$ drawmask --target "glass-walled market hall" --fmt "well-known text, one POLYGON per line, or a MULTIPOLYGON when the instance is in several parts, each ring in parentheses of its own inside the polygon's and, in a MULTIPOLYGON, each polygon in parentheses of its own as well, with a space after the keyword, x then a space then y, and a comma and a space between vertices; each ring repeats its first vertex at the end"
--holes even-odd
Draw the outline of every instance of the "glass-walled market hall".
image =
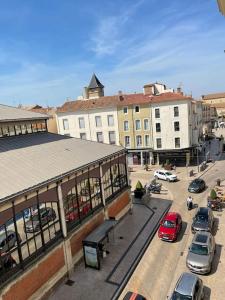
POLYGON ((65 237, 64 227, 67 232, 72 232, 80 228, 97 213, 102 210, 106 206, 114 201, 119 194, 128 188, 128 184, 126 160, 126 155, 124 151, 120 151, 120 153, 116 154, 82 169, 76 170, 56 181, 49 182, 49 183, 24 194, 18 198, 14 197, 6 202, 0 204, 0 278, 0 285, 4 285, 10 279, 23 272, 34 262, 65 237))

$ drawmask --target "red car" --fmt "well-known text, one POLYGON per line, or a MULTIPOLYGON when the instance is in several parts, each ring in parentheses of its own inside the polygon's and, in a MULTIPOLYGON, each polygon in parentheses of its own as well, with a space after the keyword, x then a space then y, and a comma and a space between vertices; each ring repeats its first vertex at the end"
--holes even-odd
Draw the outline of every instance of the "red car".
POLYGON ((181 215, 175 212, 168 212, 163 219, 160 224, 159 230, 158 231, 158 235, 160 239, 167 241, 175 241, 182 227, 182 220, 181 215))

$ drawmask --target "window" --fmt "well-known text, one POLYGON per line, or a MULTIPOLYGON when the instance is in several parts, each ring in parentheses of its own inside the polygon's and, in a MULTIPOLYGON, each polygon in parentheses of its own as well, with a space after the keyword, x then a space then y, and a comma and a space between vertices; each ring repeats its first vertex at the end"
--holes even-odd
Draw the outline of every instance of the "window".
POLYGON ((123 111, 125 115, 126 114, 128 113, 128 107, 123 107, 123 111))
POLYGON ((141 128, 141 121, 139 120, 135 120, 135 126, 136 130, 140 130, 141 128))
POLYGON ((80 139, 86 140, 86 133, 80 133, 80 139))
POLYGON ((68 130, 69 128, 69 124, 68 119, 63 119, 63 128, 64 130, 68 130))
POLYGON ((139 135, 137 136, 136 137, 136 146, 138 147, 142 146, 142 137, 143 136, 139 135))
POLYGON ((125 147, 130 147, 130 136, 125 136, 125 147))
POLYGON ((135 112, 138 113, 140 112, 140 106, 135 106, 135 112))
POLYGON ((124 131, 128 131, 129 129, 129 122, 128 121, 124 121, 124 131))
POLYGON ((78 121, 79 119, 79 127, 80 129, 85 128, 85 122, 83 117, 79 117, 78 121))
POLYGON ((103 133, 101 132, 97 132, 97 140, 98 142, 103 143, 103 133))
POLYGON ((162 143, 161 138, 157 138, 156 140, 156 144, 157 148, 162 148, 162 143))
POLYGON ((156 132, 161 132, 161 124, 160 123, 156 123, 156 132))
POLYGON ((108 118, 108 126, 114 126, 114 119, 113 115, 109 115, 107 116, 108 118))
POLYGON ((99 116, 95 116, 95 119, 96 127, 101 127, 102 126, 101 117, 99 116))
POLYGON ((156 108, 155 111, 155 118, 160 118, 160 112, 159 108, 156 108))
POLYGON ((180 138, 175 138, 175 148, 180 148, 180 138))
POLYGON ((179 115, 179 108, 180 107, 176 106, 174 108, 174 117, 178 117, 179 115))
POLYGON ((145 135, 145 146, 149 146, 150 144, 150 136, 149 135, 145 135))
POLYGON ((115 131, 110 131, 109 134, 109 143, 111 144, 115 144, 116 142, 115 131))
POLYGON ((176 131, 180 131, 179 122, 174 122, 174 130, 176 131))
POLYGON ((149 119, 144 119, 144 130, 149 130, 149 119))

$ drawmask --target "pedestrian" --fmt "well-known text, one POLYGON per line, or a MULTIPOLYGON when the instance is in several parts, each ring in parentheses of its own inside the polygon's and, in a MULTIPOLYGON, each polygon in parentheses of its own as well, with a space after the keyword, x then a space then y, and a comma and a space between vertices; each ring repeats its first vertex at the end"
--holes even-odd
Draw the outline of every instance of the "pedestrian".
POLYGON ((193 201, 191 196, 188 196, 187 201, 187 206, 188 210, 191 210, 193 207, 193 201))
POLYGON ((174 163, 173 168, 173 169, 176 173, 176 165, 174 163))

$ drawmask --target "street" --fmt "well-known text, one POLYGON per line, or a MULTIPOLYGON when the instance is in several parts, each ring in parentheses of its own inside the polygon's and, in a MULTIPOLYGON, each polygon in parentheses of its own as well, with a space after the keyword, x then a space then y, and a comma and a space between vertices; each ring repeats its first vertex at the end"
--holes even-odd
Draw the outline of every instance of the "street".
MULTIPOLYGON (((188 271, 186 264, 186 257, 188 248, 193 236, 191 232, 190 227, 196 208, 188 212, 186 206, 186 198, 189 195, 187 189, 189 183, 193 178, 187 176, 185 168, 177 168, 176 173, 180 180, 174 183, 170 183, 165 181, 161 181, 164 189, 169 191, 169 194, 173 203, 170 211, 175 211, 181 214, 183 221, 183 228, 176 243, 169 243, 161 241, 156 235, 142 258, 140 263, 130 279, 124 291, 119 299, 123 299, 123 297, 128 290, 140 293, 148 299, 157 300, 166 299, 171 293, 181 273, 188 271)), ((203 279, 205 295, 204 299, 220 300, 224 292, 221 280, 225 275, 224 260, 225 256, 224 251, 224 246, 225 238, 222 233, 225 229, 225 217, 224 212, 214 212, 215 221, 214 230, 216 245, 216 254, 214 258, 212 272, 206 276, 199 276, 203 279)), ((194 204, 201 206, 206 206, 206 199, 211 189, 215 185, 217 177, 224 181, 225 177, 224 170, 225 164, 224 160, 219 160, 209 166, 207 171, 200 177, 205 180, 207 187, 204 192, 197 194, 192 194, 194 204)), ((137 178, 141 180, 143 184, 153 177, 153 170, 149 172, 141 171, 131 173, 131 178, 132 188, 136 184, 137 178)), ((212 155, 215 160, 218 153, 218 145, 213 148, 212 155)))

